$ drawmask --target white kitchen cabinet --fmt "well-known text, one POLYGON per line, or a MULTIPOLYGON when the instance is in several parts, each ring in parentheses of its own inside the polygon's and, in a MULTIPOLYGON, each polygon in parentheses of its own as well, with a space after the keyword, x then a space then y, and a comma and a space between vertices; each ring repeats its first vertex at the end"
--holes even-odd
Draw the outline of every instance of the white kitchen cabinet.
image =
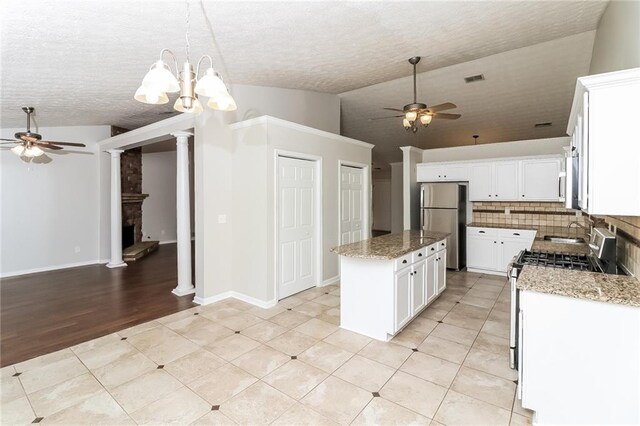
POLYGON ((558 201, 562 199, 560 173, 562 166, 562 160, 559 158, 551 158, 547 159, 525 160, 520 161, 520 199, 524 201, 558 201))
POLYGON ((518 393, 523 407, 534 411, 534 423, 542 425, 560 424, 621 425, 640 425, 640 362, 640 310, 637 306, 623 305, 530 291, 519 291, 520 311, 518 393))
POLYGON ((438 163, 434 164, 425 163, 417 165, 416 175, 418 182, 428 182, 451 181, 465 181, 469 180, 469 167, 467 164, 453 163, 438 163))
POLYGON ((572 138, 572 147, 579 161, 578 194, 578 206, 590 215, 617 215, 640 216, 640 148, 637 125, 638 113, 638 99, 640 99, 640 68, 578 78, 567 132, 572 138))
POLYGON ((411 267, 408 267, 396 272, 394 282, 394 323, 393 332, 396 332, 406 325, 413 315, 411 293, 412 276, 413 272, 411 267))
POLYGON ((436 290, 438 295, 442 293, 446 288, 446 250, 442 250, 437 253, 436 265, 435 278, 435 284, 436 290))
POLYGON ((493 201, 495 197, 492 197, 493 187, 493 167, 491 163, 479 163, 477 164, 471 164, 470 169, 469 197, 470 201, 493 201))
POLYGON ((507 271, 508 265, 514 257, 521 251, 525 249, 530 249, 535 238, 536 231, 499 228, 485 228, 467 227, 467 269, 470 271, 491 273, 492 274, 503 274, 507 271))
POLYGON ((426 297, 427 287, 427 269, 426 260, 421 260, 412 266, 413 271, 411 276, 412 300, 412 316, 417 315, 426 305, 427 301, 426 297))
POLYGON ((340 327, 383 341, 388 341, 422 312, 428 304, 432 303, 446 287, 446 240, 441 240, 413 252, 407 253, 390 260, 354 257, 347 255, 340 255, 341 286, 340 327), (437 250, 432 253, 431 248, 437 250))
POLYGON ((494 163, 493 178, 493 201, 516 200, 518 195, 518 162, 514 161, 500 161, 494 163))

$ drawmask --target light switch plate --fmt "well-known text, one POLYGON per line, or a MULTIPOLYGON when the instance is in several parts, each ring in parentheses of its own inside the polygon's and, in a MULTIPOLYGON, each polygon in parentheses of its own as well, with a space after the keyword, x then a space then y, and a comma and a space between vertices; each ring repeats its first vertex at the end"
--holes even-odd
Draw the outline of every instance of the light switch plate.
POLYGON ((222 214, 218 215, 218 222, 219 224, 223 224, 227 222, 227 218, 225 214, 222 214))

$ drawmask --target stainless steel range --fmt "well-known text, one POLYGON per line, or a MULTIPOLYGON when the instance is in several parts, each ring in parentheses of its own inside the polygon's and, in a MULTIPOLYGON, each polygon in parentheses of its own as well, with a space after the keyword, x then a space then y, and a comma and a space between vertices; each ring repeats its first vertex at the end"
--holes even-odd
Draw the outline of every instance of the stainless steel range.
POLYGON ((521 251, 515 258, 509 273, 511 295, 510 318, 510 367, 518 370, 518 343, 519 292, 516 285, 519 274, 525 265, 529 265, 581 271, 605 273, 619 273, 616 266, 616 246, 615 235, 603 228, 594 228, 590 236, 589 247, 592 254, 574 254, 525 250, 521 251))

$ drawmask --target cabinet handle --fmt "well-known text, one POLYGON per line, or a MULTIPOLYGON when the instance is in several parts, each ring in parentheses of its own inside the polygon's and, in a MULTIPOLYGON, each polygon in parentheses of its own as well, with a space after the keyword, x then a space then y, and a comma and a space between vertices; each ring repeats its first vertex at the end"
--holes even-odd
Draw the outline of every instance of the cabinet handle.
POLYGON ((486 232, 484 231, 479 231, 479 233, 483 234, 486 232))
POLYGON ((522 197, 525 197, 524 193, 523 195, 522 193, 522 197))
POLYGON ((560 199, 561 195, 561 179, 562 178, 558 177, 558 196, 560 199))
POLYGON ((504 242, 501 242, 501 244, 504 244, 504 242))
POLYGON ((489 194, 489 198, 490 197, 493 195, 489 194))
POLYGON ((498 194, 495 194, 495 197, 498 197, 498 194))
POLYGON ((521 236, 520 235, 519 233, 513 233, 513 235, 517 236, 521 236))
POLYGON ((407 262, 406 258, 405 260, 402 261, 403 264, 406 264, 407 262))
POLYGON ((431 251, 435 251, 435 247, 434 249, 432 246, 431 251))
POLYGON ((418 257, 422 257, 423 256, 421 252, 420 254, 419 252, 418 257))
POLYGON ((494 244, 498 243, 496 242, 498 241, 494 241, 494 244))

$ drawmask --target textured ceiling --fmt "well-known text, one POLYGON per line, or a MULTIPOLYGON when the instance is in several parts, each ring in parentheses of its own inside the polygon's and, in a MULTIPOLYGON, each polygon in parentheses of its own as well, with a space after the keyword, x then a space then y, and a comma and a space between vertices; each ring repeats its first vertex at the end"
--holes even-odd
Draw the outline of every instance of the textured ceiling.
MULTIPOLYGON (((191 0, 191 60, 209 52, 229 82, 345 94, 344 123, 347 134, 382 145, 376 155, 398 141, 394 123, 376 123, 376 135, 361 124, 364 117, 381 115, 369 105, 404 105, 411 88, 399 83, 395 89, 376 93, 350 91, 407 76, 412 72, 405 62, 409 56, 421 55, 420 71, 431 71, 449 87, 445 94, 421 80, 421 94, 429 103, 449 100, 459 104, 466 117, 451 126, 456 138, 475 130, 488 137, 514 122, 513 102, 530 102, 519 97, 530 93, 547 104, 548 110, 565 109, 568 80, 576 76, 574 72, 546 73, 546 78, 520 79, 510 73, 502 91, 484 91, 481 95, 455 94, 459 86, 447 80, 450 66, 533 45, 595 29, 607 3, 602 1, 432 2, 220 2, 191 0), (493 133, 473 125, 486 121, 486 105, 499 100, 505 107, 490 107, 493 133), (563 96, 538 97, 539 91, 560 91, 563 96)), ((185 2, 142 0, 3 0, 0 18, 1 56, 1 101, 2 127, 24 126, 24 115, 19 107, 26 105, 36 106, 36 122, 42 126, 109 124, 133 128, 166 118, 171 105, 160 107, 141 104, 131 98, 146 71, 164 46, 173 50, 184 60, 185 2)), ((583 70, 588 36, 584 36, 584 45, 578 53, 571 51, 539 61, 528 57, 527 65, 505 62, 500 66, 470 67, 469 71, 487 73, 486 86, 464 87, 466 91, 480 91, 492 83, 494 70, 560 69, 555 59, 577 71, 583 70)), ((555 121, 562 118, 560 112, 549 116, 555 121)), ((438 135, 439 123, 428 130, 438 135)))
POLYGON ((418 74, 418 100, 431 105, 452 101, 458 108, 447 112, 461 113, 462 117, 457 120, 434 120, 427 129, 422 128, 415 134, 405 132, 400 118, 370 121, 373 117, 393 116, 394 112, 384 111, 383 107, 401 108, 412 100, 412 76, 398 79, 341 94, 342 112, 342 133, 346 136, 376 144, 373 151, 374 163, 383 167, 389 162, 400 161, 402 157, 398 147, 408 145, 429 148, 474 144, 473 134, 479 135, 478 143, 497 142, 565 136, 577 77, 588 74, 595 30, 560 39, 506 52, 444 68, 418 74), (467 84, 463 77, 483 74, 486 80, 467 84), (553 122, 551 127, 534 128, 535 123, 553 122))

